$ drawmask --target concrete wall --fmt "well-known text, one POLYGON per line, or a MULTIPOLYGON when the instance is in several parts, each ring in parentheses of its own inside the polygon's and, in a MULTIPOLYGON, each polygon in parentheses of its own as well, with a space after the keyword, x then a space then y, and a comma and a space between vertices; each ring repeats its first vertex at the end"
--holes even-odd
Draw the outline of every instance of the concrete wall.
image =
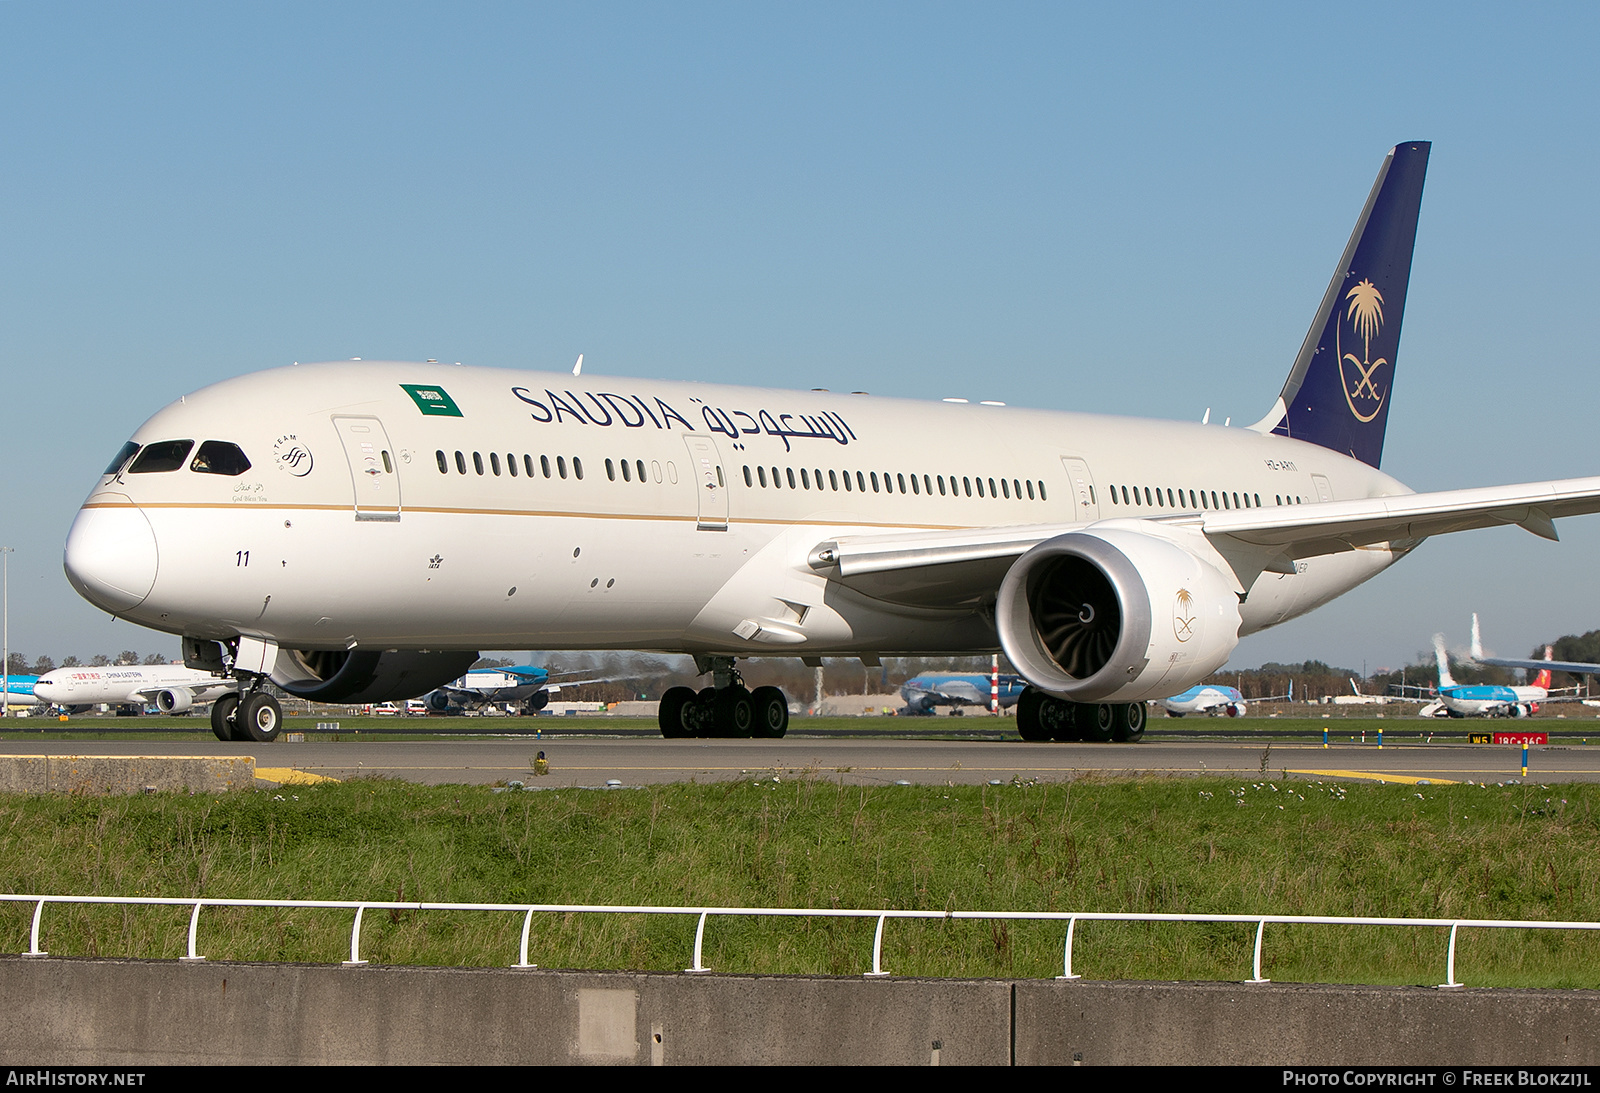
POLYGON ((0 792, 43 793, 49 792, 92 795, 139 793, 149 791, 182 791, 216 793, 252 786, 255 775, 255 759, 249 756, 186 756, 0 755, 0 792))
POLYGON ((1600 992, 1149 983, 776 977, 171 962, 6 957, 0 961, 0 1056, 13 1065, 109 1065, 322 1063, 719 1064, 758 1063, 950 1065, 1175 1063, 1357 1065, 1600 1064, 1600 992))

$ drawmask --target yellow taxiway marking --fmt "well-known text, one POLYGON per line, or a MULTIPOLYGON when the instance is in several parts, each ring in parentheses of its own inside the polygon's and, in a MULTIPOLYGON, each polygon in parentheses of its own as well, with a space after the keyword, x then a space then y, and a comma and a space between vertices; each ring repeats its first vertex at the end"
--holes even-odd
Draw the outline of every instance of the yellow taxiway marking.
POLYGON ((1458 784, 1455 780, 1432 777, 1425 777, 1376 772, 1325 769, 1321 770, 1297 770, 1289 769, 1284 773, 1369 780, 1402 784, 1420 784, 1424 782, 1432 784, 1458 784))
POLYGON ((327 782, 338 782, 339 779, 307 772, 291 768, 267 767, 256 767, 255 776, 260 779, 287 785, 306 785, 327 782))

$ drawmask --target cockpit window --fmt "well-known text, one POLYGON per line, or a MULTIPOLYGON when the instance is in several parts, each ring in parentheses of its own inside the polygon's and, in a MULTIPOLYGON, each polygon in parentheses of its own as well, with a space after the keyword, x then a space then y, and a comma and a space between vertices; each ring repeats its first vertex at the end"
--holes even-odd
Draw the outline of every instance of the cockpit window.
POLYGON ((131 440, 125 443, 105 470, 104 475, 115 475, 124 467, 132 456, 138 451, 140 446, 131 440))
POLYGON ((148 444, 130 466, 128 473, 133 474, 168 472, 180 469, 193 445, 193 440, 174 440, 148 444))
POLYGON ((241 449, 231 442, 209 440, 202 443, 190 464, 190 469, 196 472, 232 476, 243 474, 250 469, 251 464, 241 449))

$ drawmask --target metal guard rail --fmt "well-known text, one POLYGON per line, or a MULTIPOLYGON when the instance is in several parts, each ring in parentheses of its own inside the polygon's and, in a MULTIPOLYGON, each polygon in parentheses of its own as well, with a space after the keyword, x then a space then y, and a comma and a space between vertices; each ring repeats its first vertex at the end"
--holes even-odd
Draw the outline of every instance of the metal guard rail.
POLYGON ((592 913, 697 916, 692 965, 687 973, 709 973, 702 960, 705 927, 710 916, 876 918, 870 978, 889 976, 882 966, 882 946, 887 919, 955 920, 1066 921, 1062 981, 1081 978, 1072 971, 1072 947, 1077 923, 1091 921, 1255 924, 1256 928, 1250 984, 1271 982, 1260 974, 1266 924, 1370 926, 1449 927, 1444 988, 1462 988, 1455 976, 1456 937, 1460 928, 1570 930, 1600 930, 1600 922, 1376 917, 1095 912, 951 911, 527 904, 85 896, 54 896, 0 893, 0 902, 35 903, 26 958, 49 955, 39 947, 40 922, 46 904, 87 904, 191 907, 185 961, 204 961, 195 948, 200 914, 203 907, 329 908, 355 911, 347 968, 367 964, 359 955, 360 931, 365 910, 521 912, 524 916, 516 968, 537 968, 528 959, 529 935, 534 914, 592 913))

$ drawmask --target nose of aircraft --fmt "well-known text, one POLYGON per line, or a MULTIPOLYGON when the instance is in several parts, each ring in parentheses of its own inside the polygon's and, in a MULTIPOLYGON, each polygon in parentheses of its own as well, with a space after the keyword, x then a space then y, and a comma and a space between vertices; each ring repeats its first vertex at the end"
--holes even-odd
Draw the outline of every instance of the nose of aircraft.
POLYGON ((70 530, 65 549, 64 566, 69 581, 84 598, 112 614, 124 612, 142 603, 152 588, 157 573, 158 555, 154 532, 144 513, 123 494, 97 494, 80 510, 70 530))

